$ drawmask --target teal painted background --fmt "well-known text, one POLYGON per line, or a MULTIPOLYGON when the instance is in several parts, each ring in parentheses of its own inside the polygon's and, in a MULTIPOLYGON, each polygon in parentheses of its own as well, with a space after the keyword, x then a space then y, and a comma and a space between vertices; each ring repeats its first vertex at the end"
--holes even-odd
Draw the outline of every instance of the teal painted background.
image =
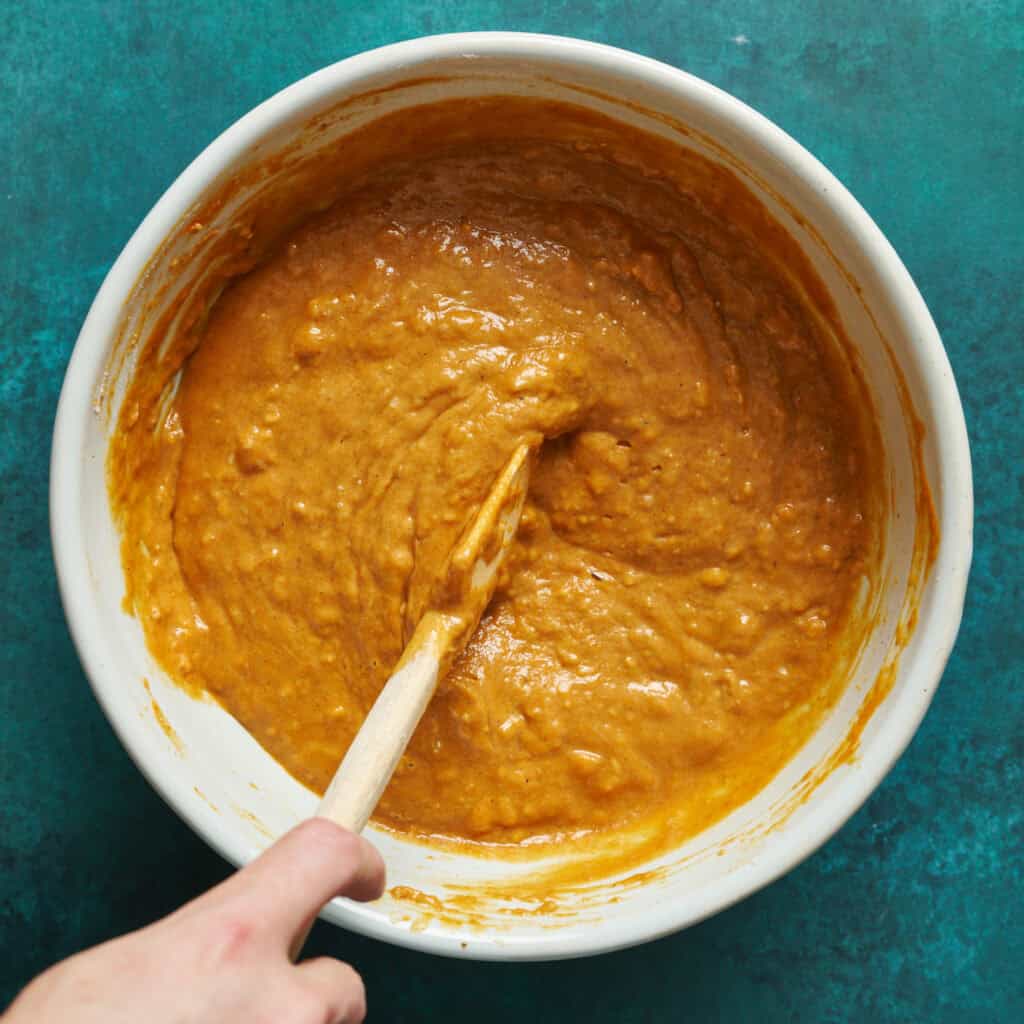
POLYGON ((126 758, 90 695, 59 607, 49 546, 46 504, 50 432, 63 370, 89 303, 125 240, 166 186, 206 143, 253 105, 307 72, 371 46, 452 29, 510 28, 572 34, 624 46, 690 70, 748 101, 808 146, 851 188, 891 239, 920 286, 945 339, 966 405, 977 485, 976 553, 963 632, 932 709, 906 756, 866 806, 823 850, 769 889, 698 927, 647 947, 588 961, 536 966, 474 965, 410 954, 318 926, 311 947, 351 959, 365 975, 373 1021, 777 1021, 1019 1021, 1024 1019, 1024 903, 1022 899, 1024 703, 1022 407, 1024 299, 1024 7, 1014 0, 905 2, 668 2, 664 0, 451 0, 333 4, 259 0, 188 3, 2 2, 0 18, 0 757, 0 1007, 35 972, 58 957, 153 919, 225 875, 228 869, 166 809, 126 758))

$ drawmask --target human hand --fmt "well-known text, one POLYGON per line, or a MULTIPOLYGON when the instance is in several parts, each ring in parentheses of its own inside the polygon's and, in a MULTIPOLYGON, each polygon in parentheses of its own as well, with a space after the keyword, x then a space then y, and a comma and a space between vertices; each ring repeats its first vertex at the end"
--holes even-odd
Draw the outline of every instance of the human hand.
POLYGON ((288 954, 297 937, 304 934, 323 905, 338 894, 362 901, 377 899, 384 890, 385 868, 379 853, 367 841, 323 819, 313 819, 294 828, 243 870, 157 923, 78 954, 44 972, 23 991, 3 1017, 2 1024, 242 1024, 359 1024, 365 1017, 365 994, 361 979, 349 965, 326 957, 292 965, 288 954))

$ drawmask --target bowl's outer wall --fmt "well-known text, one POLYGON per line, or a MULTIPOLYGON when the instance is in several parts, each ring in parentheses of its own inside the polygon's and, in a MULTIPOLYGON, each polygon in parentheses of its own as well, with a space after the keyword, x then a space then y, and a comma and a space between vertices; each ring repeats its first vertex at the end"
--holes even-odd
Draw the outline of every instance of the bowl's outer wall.
MULTIPOLYGON (((682 851, 693 859, 651 886, 629 890, 615 906, 582 905, 575 919, 489 917, 484 932, 434 920, 414 932, 411 913, 386 901, 371 908, 334 903, 327 916, 356 930, 435 952, 500 959, 571 956, 633 943, 696 921, 771 880, 818 846, 855 810, 900 754, 925 711, 956 633, 970 556, 970 470, 962 413, 944 353, 924 304, 898 259, 870 221, 826 171, 765 121, 714 89, 669 68, 619 52, 570 41, 490 35, 419 41, 360 56, 295 85, 227 132, 185 172, 134 236, 95 300, 66 377, 53 446, 52 522, 61 589, 72 631, 99 699, 131 755, 170 804, 218 850, 239 864, 295 819, 313 808, 313 798, 291 781, 218 707, 192 701, 166 683, 148 659, 137 624, 122 613, 117 538, 105 498, 103 463, 110 423, 90 412, 122 306, 143 265, 195 198, 259 136, 279 138, 313 109, 385 81, 389 75, 467 67, 458 56, 474 52, 473 72, 528 66, 669 111, 720 140, 810 218, 859 285, 904 375, 925 430, 924 454, 944 536, 911 644, 903 655, 896 687, 864 734, 859 761, 838 771, 769 838, 727 845, 725 857, 711 857, 716 842, 763 819, 807 767, 839 741, 885 651, 905 581, 913 507, 908 433, 886 365, 887 355, 842 277, 821 252, 817 260, 864 350, 865 369, 881 410, 900 517, 893 520, 891 605, 884 632, 865 657, 861 680, 809 748, 764 795, 682 851), (184 745, 182 756, 157 725, 140 681, 145 674, 184 745)), ((440 856, 428 862, 423 849, 380 837, 395 882, 438 891, 443 882, 487 875, 488 867, 440 856)))

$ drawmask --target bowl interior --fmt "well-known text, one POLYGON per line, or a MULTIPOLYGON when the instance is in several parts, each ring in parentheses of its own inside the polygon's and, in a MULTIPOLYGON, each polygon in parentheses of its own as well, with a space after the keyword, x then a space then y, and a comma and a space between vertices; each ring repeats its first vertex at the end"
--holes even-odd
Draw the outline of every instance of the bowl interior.
MULTIPOLYGON (((424 894, 413 899, 391 895, 368 907, 334 901, 325 916, 352 929, 435 952, 489 958, 556 957, 607 949, 650 938, 706 916, 773 878, 820 844, 851 814, 899 754, 923 713, 955 634, 971 540, 961 498, 949 481, 968 479, 963 454, 942 439, 963 422, 943 354, 919 295, 884 239, 823 168, 761 118, 714 89, 669 68, 603 48, 557 41, 497 45, 497 37, 474 37, 478 46, 406 44, 350 60, 299 83, 240 123, 203 154, 162 200, 115 266, 88 319, 65 387, 54 452, 54 540, 69 619, 99 698, 125 744, 147 776, 190 825, 233 862, 243 863, 316 806, 316 798, 285 773, 216 703, 191 699, 163 676, 146 649, 139 623, 124 612, 118 536, 107 499, 104 462, 123 388, 134 368, 133 352, 122 339, 143 335, 175 289, 197 286, 188 236, 173 233, 194 206, 232 174, 287 146, 308 154, 385 112, 442 98, 504 93, 559 99, 589 107, 697 150, 737 172, 802 246, 830 291, 860 356, 861 368, 880 417, 890 494, 888 533, 876 625, 842 699, 802 751, 759 796, 686 845, 643 867, 651 872, 561 893, 552 905, 497 896, 461 906, 453 896, 490 881, 514 894, 516 874, 536 871, 537 864, 470 859, 375 833, 389 867, 389 883, 424 894), (944 538, 930 574, 920 573, 920 530, 927 524, 918 491, 922 467, 931 485, 944 538), (857 756, 848 758, 851 731, 858 731, 857 756), (889 690, 875 688, 881 672, 889 690), (328 126, 311 134, 313 120, 328 126), (138 275, 155 251, 146 276, 138 275)), ((222 207, 213 226, 227 226, 236 207, 222 207)))

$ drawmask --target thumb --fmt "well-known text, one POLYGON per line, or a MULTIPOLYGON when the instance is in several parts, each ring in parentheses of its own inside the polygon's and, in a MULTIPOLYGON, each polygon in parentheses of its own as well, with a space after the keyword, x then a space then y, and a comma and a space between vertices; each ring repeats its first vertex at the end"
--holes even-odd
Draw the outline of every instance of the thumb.
POLYGON ((292 829, 246 867, 230 878, 214 891, 226 907, 234 907, 264 930, 283 936, 287 943, 328 901, 339 895, 362 901, 376 900, 384 891, 385 867, 379 852, 367 840, 322 818, 312 818, 292 829))

